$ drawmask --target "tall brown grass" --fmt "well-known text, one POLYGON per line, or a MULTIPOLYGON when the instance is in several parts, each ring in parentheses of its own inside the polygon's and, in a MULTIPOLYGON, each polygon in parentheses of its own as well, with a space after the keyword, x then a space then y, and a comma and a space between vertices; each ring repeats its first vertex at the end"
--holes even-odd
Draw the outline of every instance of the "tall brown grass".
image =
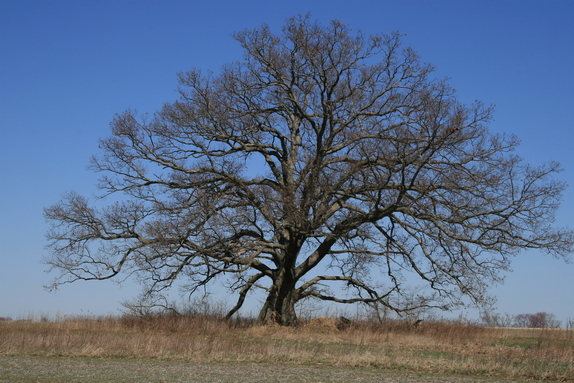
POLYGON ((354 320, 342 330, 337 329, 337 320, 326 319, 304 323, 296 329, 277 326, 257 326, 253 320, 241 319, 226 321, 216 315, 172 316, 152 315, 141 317, 130 316, 89 318, 81 317, 55 321, 0 321, 0 355, 34 355, 76 357, 139 358, 184 359, 202 363, 219 362, 239 362, 317 364, 368 368, 401 369, 430 373, 434 372, 520 378, 532 378, 574 382, 574 342, 572 330, 496 329, 455 321, 433 321, 416 326, 406 321, 389 321, 382 323, 363 320, 354 320))

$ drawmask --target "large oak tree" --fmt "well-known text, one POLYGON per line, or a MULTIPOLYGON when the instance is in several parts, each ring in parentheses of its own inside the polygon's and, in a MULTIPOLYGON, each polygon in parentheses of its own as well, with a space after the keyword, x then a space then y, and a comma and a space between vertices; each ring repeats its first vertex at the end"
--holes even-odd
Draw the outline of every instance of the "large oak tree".
POLYGON ((235 34, 245 53, 243 60, 224 66, 218 74, 204 74, 195 69, 179 75, 181 99, 166 105, 150 119, 127 110, 113 120, 111 137, 101 141, 102 154, 93 158, 91 167, 102 174, 99 189, 112 203, 102 206, 72 192, 44 212, 52 225, 47 263, 60 272, 53 286, 77 280, 104 279, 137 274, 148 294, 158 293, 180 279, 190 292, 224 275, 239 297, 229 316, 236 312, 253 289, 264 289, 266 296, 258 321, 296 324, 296 302, 309 298, 346 303, 364 302, 401 312, 428 306, 449 307, 467 296, 477 303, 483 302, 487 286, 508 266, 510 257, 523 249, 539 249, 562 258, 573 250, 573 232, 552 226, 564 184, 553 178, 559 167, 554 163, 532 168, 512 153, 517 144, 516 137, 491 134, 486 127, 493 111, 481 104, 463 105, 446 82, 432 77, 432 70, 410 49, 401 47, 399 34, 366 37, 336 20, 325 26, 302 16, 288 20, 281 34, 274 34, 267 26, 235 34), (429 288, 406 299, 405 280, 414 276, 429 288))

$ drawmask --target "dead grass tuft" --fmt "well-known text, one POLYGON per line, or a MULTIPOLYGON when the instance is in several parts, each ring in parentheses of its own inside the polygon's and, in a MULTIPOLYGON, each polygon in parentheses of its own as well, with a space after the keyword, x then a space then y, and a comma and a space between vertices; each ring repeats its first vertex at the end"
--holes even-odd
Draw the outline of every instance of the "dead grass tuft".
POLYGON ((335 322, 332 318, 317 318, 312 320, 305 326, 308 331, 320 333, 333 333, 340 332, 335 322))

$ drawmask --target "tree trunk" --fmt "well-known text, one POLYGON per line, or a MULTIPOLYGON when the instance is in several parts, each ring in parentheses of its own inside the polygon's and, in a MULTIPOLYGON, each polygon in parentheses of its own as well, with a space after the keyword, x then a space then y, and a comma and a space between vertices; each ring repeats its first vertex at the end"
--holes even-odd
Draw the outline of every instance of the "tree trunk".
POLYGON ((267 298, 258 318, 258 323, 265 324, 276 323, 285 326, 293 326, 297 324, 297 318, 295 310, 295 304, 298 300, 296 296, 294 274, 291 269, 289 272, 285 271, 279 274, 270 290, 267 298))

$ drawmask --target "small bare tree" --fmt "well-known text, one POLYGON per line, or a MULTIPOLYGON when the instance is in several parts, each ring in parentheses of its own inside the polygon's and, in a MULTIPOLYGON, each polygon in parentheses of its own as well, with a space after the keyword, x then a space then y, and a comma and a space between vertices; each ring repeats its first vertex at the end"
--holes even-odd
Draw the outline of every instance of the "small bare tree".
POLYGON ((503 314, 497 313, 487 309, 481 313, 481 321, 483 325, 490 327, 512 327, 515 322, 515 317, 511 314, 507 313, 503 314))
POLYGON ((490 134, 486 127, 493 110, 480 104, 462 105, 445 82, 431 78, 432 67, 422 63, 412 49, 401 47, 398 34, 365 37, 336 20, 325 27, 304 16, 288 20, 281 35, 273 34, 268 26, 235 34, 245 53, 243 61, 227 65, 216 75, 193 70, 179 75, 181 97, 148 119, 128 110, 112 121, 112 136, 100 142, 103 154, 93 159, 92 168, 102 174, 100 189, 107 198, 118 197, 105 208, 73 192, 44 212, 51 224, 48 264, 61 272, 53 284, 137 274, 149 294, 159 293, 181 279, 190 293, 221 276, 228 277, 239 298, 228 316, 235 314, 253 289, 263 289, 267 294, 258 321, 296 324, 295 304, 306 297, 342 303, 373 303, 400 312, 430 307, 450 308, 466 295, 478 304, 485 300, 486 287, 507 269, 510 257, 523 249, 541 249, 562 258, 572 251, 573 232, 551 226, 564 184, 552 178, 560 169, 555 162, 536 168, 522 163, 512 152, 518 142, 516 137, 490 134), (401 297, 407 275, 415 276, 430 288, 415 296, 401 297))

